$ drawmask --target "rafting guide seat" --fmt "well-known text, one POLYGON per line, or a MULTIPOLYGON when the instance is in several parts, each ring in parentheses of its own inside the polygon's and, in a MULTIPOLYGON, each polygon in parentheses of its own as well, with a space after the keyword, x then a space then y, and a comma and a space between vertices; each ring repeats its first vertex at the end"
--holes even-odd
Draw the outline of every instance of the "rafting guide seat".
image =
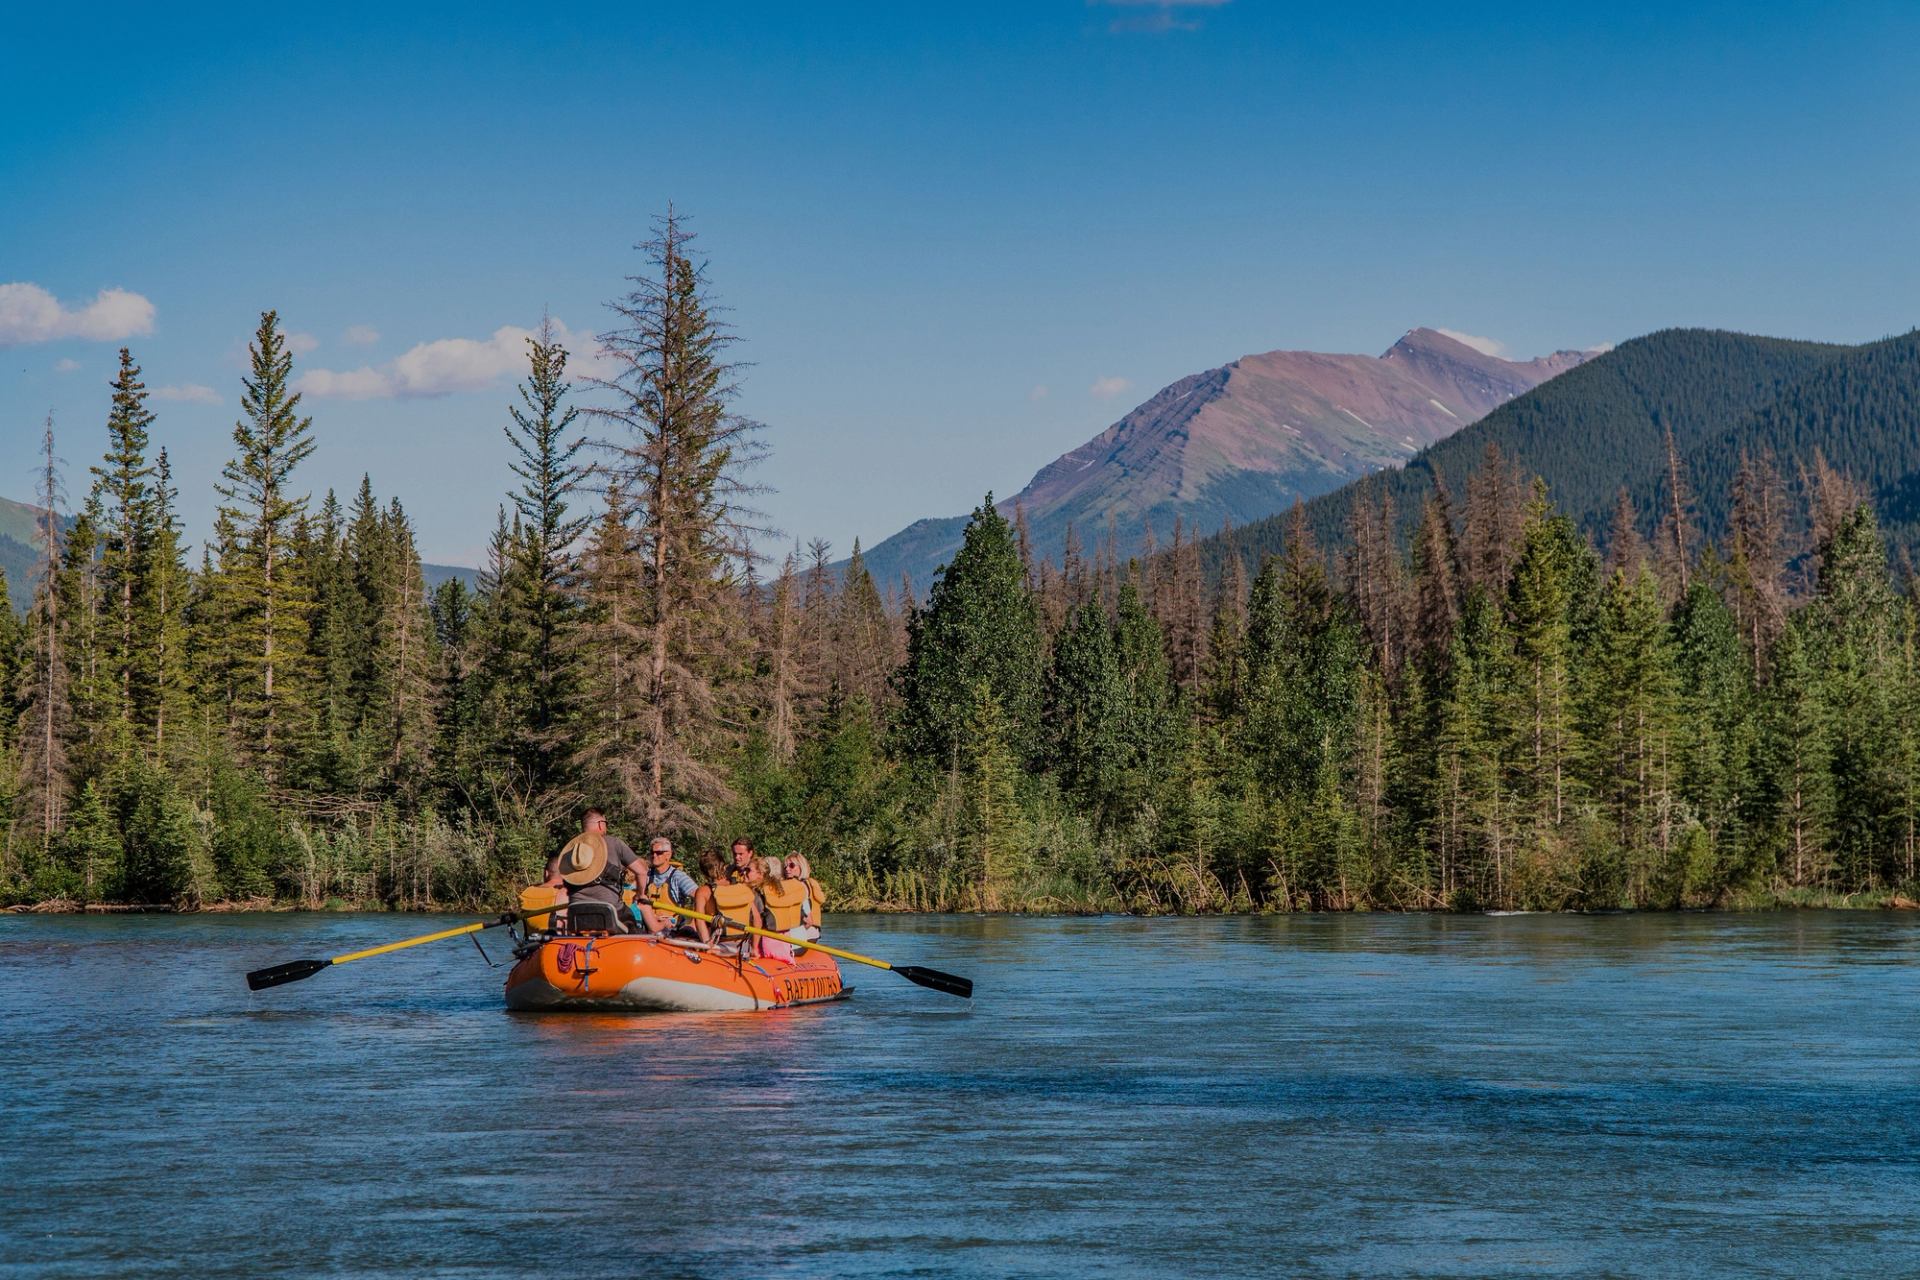
POLYGON ((604 902, 587 900, 571 902, 566 909, 566 933, 586 933, 603 932, 613 934, 622 934, 628 932, 621 919, 623 908, 604 902))

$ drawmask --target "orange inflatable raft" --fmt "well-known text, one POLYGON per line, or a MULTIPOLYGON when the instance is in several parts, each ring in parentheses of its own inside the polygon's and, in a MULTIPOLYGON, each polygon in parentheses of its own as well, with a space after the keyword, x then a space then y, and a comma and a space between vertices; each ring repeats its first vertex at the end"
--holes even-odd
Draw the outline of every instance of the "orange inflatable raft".
POLYGON ((803 951, 793 961, 733 953, 730 948, 713 948, 694 941, 629 935, 588 933, 529 938, 505 982, 506 1005, 513 1010, 674 1011, 701 1012, 767 1010, 841 999, 850 991, 832 957, 803 951))

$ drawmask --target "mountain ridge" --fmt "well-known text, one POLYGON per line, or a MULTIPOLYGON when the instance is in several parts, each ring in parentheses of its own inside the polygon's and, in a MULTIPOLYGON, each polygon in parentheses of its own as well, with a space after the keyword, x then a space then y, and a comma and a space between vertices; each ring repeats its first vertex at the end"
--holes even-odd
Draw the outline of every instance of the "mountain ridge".
MULTIPOLYGON (((1112 531, 1127 545, 1150 526, 1164 536, 1178 523, 1205 530, 1257 520, 1370 472, 1397 464, 1512 398, 1584 362, 1589 352, 1562 351, 1521 362, 1490 355, 1434 329, 1411 328, 1380 356, 1283 350, 1258 353, 1170 382, 1092 439, 1041 467, 1023 489, 995 504, 1007 515, 1023 509, 1036 556, 1060 560, 1069 528, 1088 546, 1112 531)), ((877 580, 891 584, 905 574, 920 594, 959 543, 966 516, 924 518, 862 552, 877 580)))
MULTIPOLYGON (((1701 533, 1712 540, 1725 536, 1734 473, 1743 454, 1770 453, 1787 481, 1819 451, 1829 463, 1856 479, 1879 510, 1891 548, 1920 552, 1920 330, 1855 346, 1702 329, 1668 329, 1635 338, 1517 399, 1415 456, 1404 467, 1352 483, 1302 504, 1306 526, 1324 550, 1344 541, 1347 517, 1364 490, 1393 501, 1402 535, 1409 531, 1427 494, 1443 482, 1457 503, 1489 444, 1548 485, 1548 499, 1597 540, 1604 536, 1618 491, 1625 487, 1645 535, 1668 500, 1664 435, 1670 429, 1701 533)), ((1215 572, 1235 553, 1251 564, 1284 548, 1284 514, 1203 542, 1202 556, 1215 572)))

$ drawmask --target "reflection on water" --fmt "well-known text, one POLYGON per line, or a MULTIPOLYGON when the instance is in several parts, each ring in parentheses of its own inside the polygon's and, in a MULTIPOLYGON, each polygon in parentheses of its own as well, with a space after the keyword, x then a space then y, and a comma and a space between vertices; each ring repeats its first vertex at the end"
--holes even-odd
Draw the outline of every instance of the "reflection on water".
POLYGON ((509 1015, 494 971, 456 941, 378 957, 256 995, 240 979, 248 968, 388 941, 433 927, 418 917, 1 918, 0 1275, 636 1275, 1630 1275, 1903 1273, 1920 1268, 1911 1207, 1920 1188, 1920 1001, 1911 978, 1920 931, 1906 916, 1810 913, 1756 916, 1317 917, 1187 920, 836 917, 838 942, 869 954, 966 973, 980 983, 971 1006, 862 968, 850 1002, 754 1015, 509 1015))

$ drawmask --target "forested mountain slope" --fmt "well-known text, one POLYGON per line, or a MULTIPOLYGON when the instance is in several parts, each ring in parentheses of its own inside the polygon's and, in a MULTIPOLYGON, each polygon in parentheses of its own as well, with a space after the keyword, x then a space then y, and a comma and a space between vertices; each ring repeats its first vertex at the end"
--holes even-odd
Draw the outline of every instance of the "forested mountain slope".
MULTIPOLYGON (((1555 505, 1596 538, 1604 537, 1620 488, 1625 487, 1647 534, 1668 502, 1666 433, 1671 430, 1697 526, 1710 539, 1725 533, 1734 473, 1743 454, 1769 452, 1790 479, 1819 452, 1831 465, 1853 477, 1884 512, 1891 543, 1911 545, 1920 534, 1920 332, 1854 347, 1700 330, 1667 330, 1633 340, 1491 412, 1483 420, 1418 453, 1404 468, 1365 479, 1304 504, 1307 528, 1326 547, 1342 542, 1357 497, 1391 497, 1403 532, 1417 520, 1421 504, 1439 479, 1458 504, 1491 445, 1546 482, 1555 505)), ((1229 541, 1212 539, 1203 550, 1216 568, 1234 546, 1252 562, 1283 547, 1287 518, 1283 515, 1236 530, 1229 541)))

